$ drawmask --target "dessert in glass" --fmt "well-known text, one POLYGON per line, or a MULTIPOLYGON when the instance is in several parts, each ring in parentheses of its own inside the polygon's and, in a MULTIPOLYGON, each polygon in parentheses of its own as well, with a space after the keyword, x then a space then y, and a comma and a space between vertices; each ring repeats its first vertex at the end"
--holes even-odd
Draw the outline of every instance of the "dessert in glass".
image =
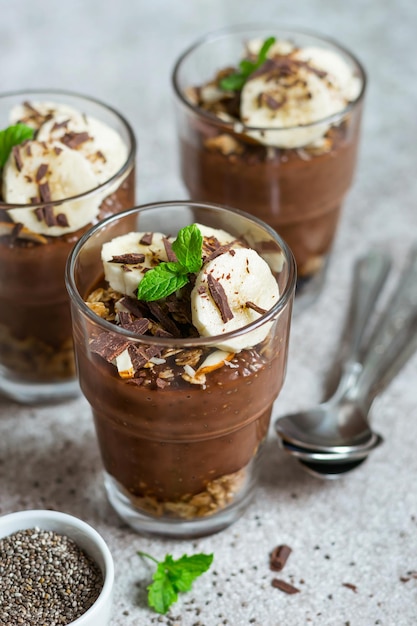
POLYGON ((81 389, 92 408, 105 474, 105 482, 109 500, 120 516, 138 532, 180 537, 204 535, 223 529, 239 517, 252 496, 273 404, 284 382, 292 305, 296 279, 295 261, 287 245, 269 226, 247 214, 215 205, 183 201, 147 205, 113 216, 89 230, 76 245, 68 261, 66 279, 72 306, 74 342, 81 389))
POLYGON ((130 124, 116 111, 95 99, 67 92, 41 90, 0 95, 0 118, 2 127, 0 151, 0 393, 21 402, 43 402, 61 400, 79 393, 73 354, 70 309, 64 278, 66 260, 75 243, 89 227, 105 217, 135 205, 135 161, 136 143, 130 124))
POLYGON ((355 169, 366 78, 360 62, 347 50, 330 40, 307 33, 284 30, 273 25, 231 27, 205 37, 186 50, 176 64, 173 76, 182 178, 192 199, 219 203, 244 210, 264 220, 281 235, 293 251, 297 265, 296 311, 303 310, 316 299, 321 290, 344 199, 351 185, 355 169))

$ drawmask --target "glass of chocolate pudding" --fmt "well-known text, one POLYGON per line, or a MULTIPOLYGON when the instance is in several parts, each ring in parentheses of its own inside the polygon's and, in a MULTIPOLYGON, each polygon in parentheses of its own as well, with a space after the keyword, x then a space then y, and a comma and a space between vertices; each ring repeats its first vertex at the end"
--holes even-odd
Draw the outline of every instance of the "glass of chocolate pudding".
POLYGON ((246 211, 265 221, 277 231, 291 248, 297 263, 297 282, 295 311, 303 310, 317 298, 324 283, 325 272, 340 217, 343 201, 352 183, 356 162, 366 78, 360 62, 349 52, 331 40, 311 34, 286 30, 270 25, 228 28, 202 38, 184 52, 175 65, 173 76, 182 178, 192 199, 220 203, 246 211))
POLYGON ((1 141, 0 149, 0 393, 18 401, 33 403, 64 400, 80 392, 74 364, 70 310, 64 277, 66 260, 74 245, 85 231, 103 218, 133 206, 135 202, 135 163, 136 141, 129 123, 114 109, 92 98, 67 92, 43 90, 2 94, 0 98, 1 141), (1 152, 11 137, 13 141, 7 153, 1 152))
POLYGON ((245 213, 216 205, 183 201, 147 205, 110 217, 93 227, 79 241, 68 259, 66 279, 72 306, 74 345, 81 389, 91 406, 104 468, 107 493, 112 506, 127 523, 139 532, 179 537, 199 536, 221 530, 238 518, 250 500, 256 480, 272 407, 284 383, 292 306, 296 280, 296 264, 286 243, 268 225, 245 213))

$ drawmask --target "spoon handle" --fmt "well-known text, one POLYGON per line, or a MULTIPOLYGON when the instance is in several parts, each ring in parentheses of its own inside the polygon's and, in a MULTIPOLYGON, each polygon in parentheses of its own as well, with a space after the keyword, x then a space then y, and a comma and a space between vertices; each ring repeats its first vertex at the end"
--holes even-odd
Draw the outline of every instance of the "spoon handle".
POLYGON ((415 246, 410 253, 407 264, 399 280, 397 288, 391 297, 388 305, 377 324, 370 340, 362 361, 363 366, 357 382, 357 388, 353 391, 356 397, 369 405, 377 394, 389 384, 412 355, 417 348, 417 246, 415 246))
POLYGON ((336 391, 334 395, 333 400, 343 396, 350 387, 355 384, 362 369, 360 358, 363 347, 363 336, 374 308, 390 269, 391 261, 388 255, 376 250, 371 250, 365 255, 359 258, 354 267, 351 295, 351 300, 345 334, 343 372, 336 391))
POLYGON ((350 324, 348 329, 349 341, 346 356, 347 361, 358 361, 362 346, 363 335, 378 298, 389 272, 391 264, 389 256, 377 250, 372 250, 357 261, 354 268, 350 315, 349 314, 350 324))

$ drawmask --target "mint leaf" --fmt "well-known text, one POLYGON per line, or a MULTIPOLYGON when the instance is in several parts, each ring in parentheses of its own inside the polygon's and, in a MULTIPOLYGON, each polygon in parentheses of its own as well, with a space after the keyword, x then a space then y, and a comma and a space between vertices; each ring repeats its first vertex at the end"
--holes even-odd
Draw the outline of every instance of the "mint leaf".
POLYGON ((276 37, 269 37, 264 42, 258 54, 258 58, 255 62, 245 59, 239 63, 240 71, 231 74, 223 78, 219 83, 220 89, 231 91, 240 91, 251 74, 263 64, 267 58, 267 54, 272 45, 276 42, 276 37))
POLYGON ((184 286, 189 282, 188 274, 198 272, 202 265, 202 250, 203 238, 201 232, 195 224, 192 224, 183 228, 179 231, 176 239, 172 244, 172 248, 178 260, 175 262, 165 262, 161 263, 154 268, 146 272, 138 287, 137 296, 139 300, 150 301, 158 300, 167 296, 184 286))
POLYGON ((150 301, 158 300, 167 296, 188 283, 188 277, 185 273, 175 272, 172 268, 178 264, 170 263, 162 263, 145 273, 138 286, 137 296, 139 300, 150 301))
POLYGON ((166 576, 163 563, 159 563, 156 571, 153 576, 153 583, 147 587, 148 593, 148 604, 155 609, 155 611, 162 614, 166 613, 171 605, 177 601, 178 595, 174 588, 170 579, 166 576))
POLYGON ((179 559, 174 561, 170 555, 167 555, 165 561, 165 568, 169 571, 169 575, 175 589, 180 592, 186 592, 190 590, 195 579, 208 570, 213 560, 213 555, 199 554, 190 556, 184 555, 179 559))
POLYGON ((139 556, 145 557, 150 559, 157 563, 157 568, 153 576, 153 583, 148 586, 148 604, 152 607, 159 613, 166 613, 171 605, 177 600, 179 592, 186 592, 190 590, 195 579, 209 569, 213 560, 213 554, 198 554, 190 556, 184 555, 175 561, 171 555, 167 554, 164 561, 159 562, 148 554, 142 552, 138 552, 139 556))
POLYGON ((179 231, 176 239, 172 244, 172 248, 179 262, 188 272, 195 273, 199 271, 202 265, 202 250, 203 238, 201 232, 195 224, 187 226, 179 231))
POLYGON ((269 50, 275 42, 277 38, 273 37, 268 37, 264 42, 258 54, 258 59, 256 63, 255 69, 256 69, 262 65, 265 61, 267 57, 267 54, 269 50))
POLYGON ((0 131, 0 168, 3 168, 14 146, 20 144, 28 139, 32 139, 34 135, 34 130, 28 126, 22 123, 19 123, 0 131))

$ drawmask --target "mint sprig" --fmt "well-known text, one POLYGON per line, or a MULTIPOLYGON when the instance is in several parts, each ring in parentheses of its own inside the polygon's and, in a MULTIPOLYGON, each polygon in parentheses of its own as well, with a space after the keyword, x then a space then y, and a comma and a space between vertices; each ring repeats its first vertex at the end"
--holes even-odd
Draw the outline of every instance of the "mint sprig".
POLYGON ((219 85, 221 89, 229 91, 240 91, 251 74, 263 64, 267 58, 267 54, 272 45, 276 42, 276 37, 269 37, 264 42, 258 54, 258 59, 254 62, 247 59, 242 60, 239 64, 240 71, 229 75, 220 80, 219 85))
POLYGON ((26 140, 34 138, 34 130, 28 126, 22 123, 18 123, 18 124, 10 126, 5 129, 0 131, 0 168, 3 168, 11 152, 13 147, 22 143, 26 140))
POLYGON ((172 555, 166 554, 164 561, 159 562, 152 556, 139 550, 138 555, 152 560, 157 564, 157 568, 153 575, 153 582, 147 587, 148 595, 148 604, 158 613, 162 614, 166 613, 171 605, 178 600, 178 592, 186 592, 190 590, 195 579, 208 570, 212 563, 214 557, 213 554, 204 554, 202 553, 189 556, 184 554, 181 558, 174 560, 172 555))
POLYGON ((178 232, 176 240, 172 244, 172 248, 178 260, 174 262, 163 262, 154 268, 146 272, 138 285, 137 296, 139 300, 148 301, 154 301, 166 297, 177 290, 186 285, 189 281, 189 273, 195 273, 199 271, 202 265, 202 248, 203 238, 201 233, 195 223, 185 227, 178 232))

